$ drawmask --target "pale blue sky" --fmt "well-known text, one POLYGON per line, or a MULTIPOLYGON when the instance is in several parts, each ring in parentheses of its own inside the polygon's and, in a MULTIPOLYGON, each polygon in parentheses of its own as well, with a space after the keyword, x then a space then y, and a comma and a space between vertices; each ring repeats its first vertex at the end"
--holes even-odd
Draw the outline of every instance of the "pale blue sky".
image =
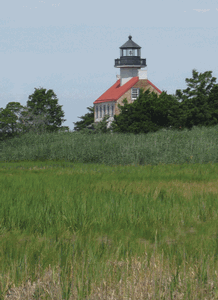
POLYGON ((142 58, 147 58, 148 79, 160 89, 172 94, 179 88, 185 88, 185 78, 190 77, 194 68, 201 72, 213 70, 213 76, 218 77, 218 1, 191 1, 183 0, 131 1, 115 0, 105 1, 95 0, 91 1, 49 0, 5 0, 0 3, 0 107, 5 107, 8 102, 15 101, 25 106, 29 95, 33 93, 35 88, 41 87, 54 90, 64 111, 67 120, 64 124, 73 130, 74 126, 73 122, 79 121, 79 117, 87 113, 86 107, 92 106, 94 101, 116 81, 116 74, 119 74, 119 69, 114 68, 114 59, 119 58, 119 47, 128 40, 128 34, 132 35, 132 40, 142 47, 142 58))

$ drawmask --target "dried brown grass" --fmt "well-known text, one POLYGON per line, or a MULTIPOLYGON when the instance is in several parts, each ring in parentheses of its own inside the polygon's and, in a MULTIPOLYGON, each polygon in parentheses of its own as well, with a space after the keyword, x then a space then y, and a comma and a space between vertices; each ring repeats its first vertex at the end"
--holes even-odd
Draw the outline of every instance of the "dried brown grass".
MULTIPOLYGON (((71 300, 75 299, 104 300, 116 300, 163 299, 168 300, 175 299, 190 299, 194 300, 205 299, 211 300, 218 299, 218 292, 217 288, 218 276, 217 272, 212 268, 212 259, 208 265, 207 273, 208 279, 206 284, 202 284, 197 278, 197 274, 199 266, 195 264, 189 265, 185 262, 178 270, 178 276, 176 276, 176 269, 175 265, 170 265, 168 260, 163 258, 163 254, 159 255, 154 252, 148 264, 147 252, 144 257, 134 257, 128 258, 124 261, 108 261, 106 265, 107 272, 103 275, 99 282, 93 282, 91 285, 91 294, 80 297, 75 284, 76 276, 72 267, 71 277, 66 280, 71 283, 71 292, 68 299, 71 300), (116 276, 117 272, 121 272, 121 277, 118 281, 116 276)), ((62 295, 63 284, 60 278, 60 268, 52 269, 50 266, 37 281, 33 282, 29 280, 18 286, 10 286, 8 282, 8 290, 4 298, 6 300, 16 300, 21 299, 25 300, 42 299, 51 299, 55 300, 64 299, 62 295)), ((79 284, 81 288, 83 283, 85 285, 88 283, 82 280, 79 284)))

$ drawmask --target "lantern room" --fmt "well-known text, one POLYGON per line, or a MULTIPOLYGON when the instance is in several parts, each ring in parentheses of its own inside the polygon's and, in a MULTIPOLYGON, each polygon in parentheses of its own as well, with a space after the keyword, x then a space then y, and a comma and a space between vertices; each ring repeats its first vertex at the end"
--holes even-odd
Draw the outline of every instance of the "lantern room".
POLYGON ((141 68, 146 67, 146 59, 141 59, 141 47, 138 45, 133 41, 132 42, 132 37, 131 35, 128 37, 129 39, 125 44, 120 47, 120 57, 119 59, 115 59, 115 64, 114 66, 118 68, 129 68, 127 67, 136 68, 141 68))

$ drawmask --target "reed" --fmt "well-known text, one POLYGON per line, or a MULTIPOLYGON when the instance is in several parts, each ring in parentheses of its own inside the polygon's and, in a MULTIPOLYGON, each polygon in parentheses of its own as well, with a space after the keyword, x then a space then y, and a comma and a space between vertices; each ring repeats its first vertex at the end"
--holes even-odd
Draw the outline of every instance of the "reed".
POLYGON ((0 284, 1 298, 6 299, 217 299, 217 254, 218 250, 217 225, 218 204, 217 200, 218 188, 218 165, 212 163, 198 164, 112 165, 89 163, 74 163, 67 161, 49 161, 37 161, 2 162, 0 166, 0 234, 1 238, 0 257, 0 284))
POLYGON ((73 132, 65 133, 66 132, 49 134, 47 133, 39 135, 35 134, 27 134, 4 142, 0 142, 0 162, 21 161, 31 161, 60 160, 72 162, 105 164, 108 165, 146 165, 150 164, 155 165, 162 163, 166 164, 201 163, 218 163, 218 138, 217 134, 218 126, 207 128, 194 128, 190 131, 186 130, 180 131, 164 130, 154 133, 134 135, 135 134, 82 134, 73 132))

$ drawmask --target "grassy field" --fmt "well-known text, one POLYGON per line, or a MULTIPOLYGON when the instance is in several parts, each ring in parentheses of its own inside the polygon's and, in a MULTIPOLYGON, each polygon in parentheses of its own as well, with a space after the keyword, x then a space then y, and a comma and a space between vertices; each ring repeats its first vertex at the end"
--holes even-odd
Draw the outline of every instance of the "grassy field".
POLYGON ((122 135, 115 134, 90 136, 70 133, 33 136, 29 135, 0 144, 0 244, 0 299, 129 299, 218 299, 218 201, 217 127, 209 129, 196 129, 192 131, 176 132, 164 131, 146 136, 122 135))

